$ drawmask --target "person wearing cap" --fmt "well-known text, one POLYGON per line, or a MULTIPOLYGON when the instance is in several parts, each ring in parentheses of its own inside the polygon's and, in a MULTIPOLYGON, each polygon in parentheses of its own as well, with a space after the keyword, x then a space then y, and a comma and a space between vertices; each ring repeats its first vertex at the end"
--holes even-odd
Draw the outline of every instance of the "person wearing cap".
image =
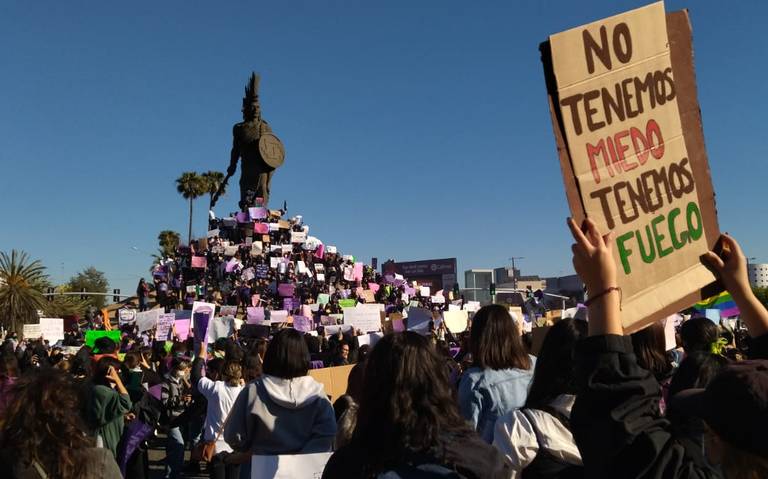
POLYGON ((586 477, 647 478, 768 478, 768 360, 768 326, 768 312, 751 291, 747 277, 745 257, 735 240, 725 234, 722 239, 724 250, 721 257, 710 251, 702 258, 717 274, 740 308, 741 316, 752 338, 750 353, 752 360, 726 366, 705 389, 684 391, 672 398, 672 403, 702 418, 707 427, 702 446, 689 438, 676 436, 667 420, 660 416, 658 404, 659 386, 653 375, 638 365, 629 336, 624 336, 620 314, 620 291, 616 286, 617 273, 613 255, 613 234, 602 235, 593 221, 587 219, 581 228, 569 219, 569 226, 576 243, 572 246, 574 267, 594 299, 589 306, 589 337, 578 343, 576 361, 580 388, 571 414, 571 427, 582 457, 586 477))

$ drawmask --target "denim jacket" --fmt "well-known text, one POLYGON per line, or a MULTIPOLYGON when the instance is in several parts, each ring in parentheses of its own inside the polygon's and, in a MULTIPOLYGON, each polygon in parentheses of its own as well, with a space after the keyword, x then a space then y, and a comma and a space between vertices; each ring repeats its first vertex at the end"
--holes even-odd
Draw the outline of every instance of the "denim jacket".
POLYGON ((508 412, 522 407, 526 400, 529 386, 532 379, 536 357, 531 356, 531 366, 529 370, 513 369, 496 370, 473 367, 466 370, 460 379, 458 395, 460 412, 473 426, 481 437, 488 443, 492 442, 495 423, 498 418, 508 412))

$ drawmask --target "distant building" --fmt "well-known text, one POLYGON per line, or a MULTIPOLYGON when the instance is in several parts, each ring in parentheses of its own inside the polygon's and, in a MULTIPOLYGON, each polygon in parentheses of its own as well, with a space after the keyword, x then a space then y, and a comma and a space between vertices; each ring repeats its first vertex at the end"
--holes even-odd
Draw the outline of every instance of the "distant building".
POLYGON ((442 289, 446 291, 452 290, 457 282, 457 263, 456 258, 446 258, 444 259, 438 259, 402 262, 396 262, 393 260, 388 260, 382 264, 382 275, 399 273, 409 281, 415 281, 421 286, 428 286, 433 293, 442 289))
POLYGON ((462 292, 466 301, 478 301, 483 305, 491 304, 492 300, 490 293, 490 286, 494 281, 494 271, 490 269, 472 269, 465 271, 465 288, 462 292))
POLYGON ((578 302, 583 302, 585 298, 584 289, 584 285, 580 278, 576 274, 558 277, 551 277, 545 279, 547 286, 544 293, 554 294, 571 297, 578 302))
POLYGON ((748 266, 748 275, 749 281, 752 286, 761 288, 768 287, 768 263, 749 263, 748 266))

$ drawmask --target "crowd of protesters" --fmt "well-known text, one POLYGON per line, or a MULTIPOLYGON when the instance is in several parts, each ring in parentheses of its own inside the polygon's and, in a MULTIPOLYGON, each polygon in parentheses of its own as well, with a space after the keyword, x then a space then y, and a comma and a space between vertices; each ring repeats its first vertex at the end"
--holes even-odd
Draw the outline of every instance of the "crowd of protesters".
MULTIPOLYGON (((0 477, 50 478, 148 477, 147 442, 161 436, 166 444, 165 477, 180 477, 184 469, 204 469, 214 478, 251 477, 251 456, 333 452, 322 475, 328 478, 411 477, 533 478, 753 478, 768 477, 768 361, 768 313, 749 289, 744 256, 735 240, 724 235, 725 253, 704 257, 738 304, 746 336, 703 318, 686 320, 678 329, 678 348, 666 351, 663 328, 655 325, 626 336, 621 325, 621 299, 611 242, 588 220, 583 226, 569 222, 574 239, 574 266, 589 290, 588 319, 562 319, 550 327, 539 350, 534 351, 506 307, 492 304, 478 310, 465 334, 440 334, 440 325, 421 332, 408 331, 385 334, 372 348, 359 345, 354 331, 315 335, 277 326, 266 339, 234 336, 196 345, 193 339, 145 343, 126 327, 120 344, 101 337, 93 347, 52 347, 38 340, 24 341, 9 333, 0 353, 0 477), (309 375, 313 360, 330 351, 323 364, 356 363, 349 376, 347 394, 330 401, 322 384, 309 375), (186 449, 193 449, 192 461, 184 461, 186 449)), ((200 294, 239 304, 226 283, 242 288, 242 275, 216 277, 210 266, 196 279, 200 294)), ((407 285, 380 278, 375 299, 397 309, 407 285)), ((343 294, 363 296, 343 283, 343 258, 338 259, 336 305, 343 294)), ((336 260, 293 251, 308 264, 322 264, 327 274, 336 260)), ((245 280, 259 298, 276 308, 283 305, 252 280, 245 280)), ((317 296, 316 276, 301 281, 309 303, 317 296)), ((181 257, 165 272, 171 280, 188 270, 181 257)), ((212 251, 208 249, 208 265, 219 264, 212 251)), ((254 266, 241 256, 242 269, 254 266)))

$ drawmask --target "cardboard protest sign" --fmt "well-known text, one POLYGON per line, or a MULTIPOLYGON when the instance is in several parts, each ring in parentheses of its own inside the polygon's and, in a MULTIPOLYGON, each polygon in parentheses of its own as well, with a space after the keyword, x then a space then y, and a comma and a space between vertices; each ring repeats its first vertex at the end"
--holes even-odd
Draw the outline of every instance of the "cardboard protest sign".
POLYGON ((318 369, 311 369, 308 374, 324 385, 324 393, 330 397, 332 401, 345 394, 347 389, 348 377, 353 365, 340 366, 318 369))
POLYGON ((450 310, 443 312, 443 319, 448 330, 452 333, 458 333, 466 331, 468 324, 468 312, 463 310, 450 310))
POLYGON ((693 67, 690 26, 686 11, 666 15, 660 2, 551 36, 541 47, 553 126, 570 209, 575 220, 580 223, 587 216, 594 220, 602 232, 615 231, 614 254, 619 273, 618 286, 622 287, 622 318, 625 331, 631 332, 686 307, 714 290, 714 276, 700 263, 699 256, 716 245, 719 234, 712 187, 704 144, 693 67))
POLYGON ((376 301, 374 292, 371 290, 362 290, 359 296, 361 299, 365 300, 366 303, 375 303, 375 300, 376 301))
POLYGON ((39 339, 41 336, 41 331, 40 324, 24 324, 23 327, 22 335, 25 340, 39 339))
POLYGON ((195 340, 199 342, 208 342, 209 339, 207 334, 209 326, 214 316, 216 307, 215 304, 203 302, 195 301, 192 308, 192 325, 195 340))
POLYGON ((64 340, 64 322, 63 318, 40 318, 39 322, 40 328, 40 332, 43 338, 48 341, 51 345, 60 340, 64 340))
POLYGON ((304 316, 299 315, 295 315, 293 318, 293 326, 297 331, 304 332, 310 332, 313 328, 313 323, 312 318, 304 316))
POLYGON ((155 339, 159 341, 164 341, 172 339, 172 328, 175 323, 176 315, 173 313, 169 313, 165 314, 160 314, 158 319, 156 332, 155 339))
POLYGON ((253 455, 251 462, 251 477, 255 479, 260 478, 283 479, 313 479, 321 477, 324 469, 332 453, 328 452, 320 453, 269 456, 253 455))
POLYGON ((292 231, 290 235, 290 242, 293 243, 303 243, 307 240, 307 235, 304 231, 300 232, 292 231))
POLYGON ((121 340, 121 332, 119 331, 87 330, 85 336, 85 345, 93 348, 95 344, 96 340, 102 337, 107 337, 113 340, 117 344, 119 344, 121 340))
POLYGON ((381 316, 379 311, 377 308, 356 307, 352 308, 343 308, 344 320, 344 324, 349 325, 356 329, 364 333, 379 331, 381 330, 381 316))

